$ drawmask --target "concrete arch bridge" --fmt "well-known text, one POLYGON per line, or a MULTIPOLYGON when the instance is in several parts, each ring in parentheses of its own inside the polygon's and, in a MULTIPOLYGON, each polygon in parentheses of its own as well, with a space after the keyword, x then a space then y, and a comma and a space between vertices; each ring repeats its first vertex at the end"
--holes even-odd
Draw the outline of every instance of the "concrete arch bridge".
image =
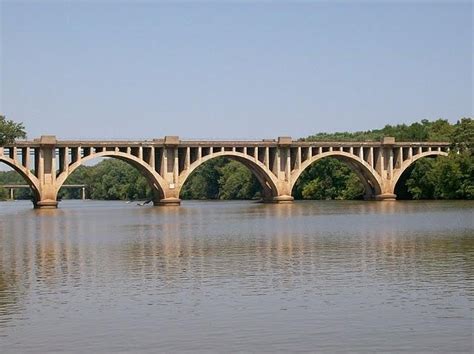
POLYGON ((113 157, 124 161, 136 167, 148 181, 154 191, 154 205, 178 205, 180 201, 180 191, 190 174, 198 167, 207 161, 221 156, 236 160, 248 167, 261 183, 265 201, 284 203, 293 201, 292 191, 296 181, 303 171, 316 161, 328 157, 336 158, 346 163, 360 178, 365 188, 365 198, 379 200, 396 200, 395 189, 396 183, 405 170, 418 159, 431 156, 446 155, 449 151, 449 142, 396 142, 394 138, 386 137, 381 142, 312 142, 294 141, 289 137, 282 137, 257 141, 203 141, 181 140, 176 136, 167 136, 163 138, 143 141, 58 141, 55 136, 44 136, 31 141, 20 141, 0 147, 0 162, 5 163, 20 173, 31 188, 34 196, 34 206, 38 208, 56 208, 58 203, 57 199, 58 191, 73 171, 89 160, 99 157, 113 157))

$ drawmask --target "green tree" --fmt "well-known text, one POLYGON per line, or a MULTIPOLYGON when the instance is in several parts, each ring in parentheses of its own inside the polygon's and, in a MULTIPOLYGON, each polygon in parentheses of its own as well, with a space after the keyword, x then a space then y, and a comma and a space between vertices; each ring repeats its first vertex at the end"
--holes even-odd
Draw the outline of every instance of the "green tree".
POLYGON ((0 201, 3 201, 8 199, 8 193, 6 189, 1 187, 0 188, 0 201))
POLYGON ((0 146, 14 142, 17 138, 26 138, 26 134, 25 129, 22 123, 16 123, 11 120, 7 120, 5 116, 0 115, 0 146))
POLYGON ((218 169, 221 175, 218 181, 219 185, 219 199, 223 199, 227 200, 232 199, 251 199, 260 196, 260 185, 258 181, 248 168, 236 161, 231 161, 218 169))
POLYGON ((471 155, 474 155, 474 120, 471 118, 462 118, 454 127, 451 137, 451 141, 455 149, 459 151, 469 151, 471 155))
MULTIPOLYGON (((137 169, 123 161, 112 159, 106 159, 94 166, 81 166, 68 177, 65 184, 85 184, 87 197, 92 199, 107 200, 127 200, 150 199, 152 196, 152 192, 146 180, 137 169)), ((81 191, 77 189, 60 189, 60 197, 65 199, 74 198, 80 198, 81 191)))
POLYGON ((220 158, 211 159, 200 166, 190 175, 185 183, 181 192, 181 198, 186 199, 195 199, 199 200, 206 199, 219 199, 219 179, 221 175, 220 168, 230 162, 228 158, 218 157, 220 158))
MULTIPOLYGON (((13 170, 8 171, 0 171, 0 185, 11 184, 23 184, 23 185, 27 183, 20 174, 13 170)), ((23 188, 15 190, 15 199, 24 199, 28 200, 32 198, 32 191, 28 188, 23 188)), ((7 194, 7 200, 9 197, 7 194)))
POLYGON ((438 199, 473 199, 474 183, 474 165, 472 156, 468 151, 460 154, 454 153, 447 157, 439 157, 434 167, 433 172, 433 177, 436 181, 435 186, 434 197, 438 199))
POLYGON ((407 171, 409 176, 405 183, 408 191, 411 195, 413 199, 430 199, 434 198, 434 193, 436 185, 436 182, 433 175, 433 170, 436 160, 426 158, 416 161, 411 169, 411 171, 407 171))
POLYGON ((342 162, 334 158, 325 158, 313 164, 301 174, 296 183, 294 189, 294 194, 297 199, 359 199, 363 198, 364 192, 364 188, 357 175, 346 165, 342 162))

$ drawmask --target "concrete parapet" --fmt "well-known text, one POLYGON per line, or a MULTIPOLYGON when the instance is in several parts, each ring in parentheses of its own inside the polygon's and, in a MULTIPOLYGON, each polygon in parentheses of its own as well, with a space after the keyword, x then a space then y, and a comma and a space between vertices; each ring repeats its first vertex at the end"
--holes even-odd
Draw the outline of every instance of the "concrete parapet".
POLYGON ((179 136, 165 136, 164 140, 164 144, 170 146, 172 146, 179 145, 180 141, 179 136))
POLYGON ((290 137, 278 137, 278 145, 291 145, 292 143, 292 138, 290 137))
POLYGON ((57 141, 56 136, 52 135, 43 135, 39 140, 40 145, 56 145, 57 143, 57 141))
POLYGON ((381 139, 381 143, 384 145, 394 145, 395 143, 395 138, 393 137, 384 137, 381 139))

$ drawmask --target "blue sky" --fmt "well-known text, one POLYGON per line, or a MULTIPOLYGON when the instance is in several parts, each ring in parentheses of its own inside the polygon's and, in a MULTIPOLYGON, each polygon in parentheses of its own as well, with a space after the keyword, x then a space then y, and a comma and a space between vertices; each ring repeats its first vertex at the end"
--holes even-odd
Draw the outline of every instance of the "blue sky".
POLYGON ((24 122, 30 138, 52 133, 62 139, 111 139, 115 138, 146 139, 178 134, 183 138, 264 138, 282 136, 302 137, 321 131, 355 131, 381 127, 386 124, 405 123, 442 117, 453 122, 463 116, 473 116, 473 8, 470 2, 411 3, 407 1, 395 3, 377 2, 296 2, 234 2, 225 4, 213 2, 176 3, 156 2, 105 2, 1 1, 1 80, 0 111, 10 119, 24 122))

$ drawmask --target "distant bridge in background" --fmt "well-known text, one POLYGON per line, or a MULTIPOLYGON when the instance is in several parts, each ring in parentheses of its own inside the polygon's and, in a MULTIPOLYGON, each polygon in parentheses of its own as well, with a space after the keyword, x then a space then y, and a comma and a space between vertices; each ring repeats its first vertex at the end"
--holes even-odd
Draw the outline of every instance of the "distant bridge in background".
MULTIPOLYGON (((26 188, 31 189, 30 185, 26 184, 7 184, 1 185, 0 183, 0 188, 3 188, 9 190, 9 194, 10 200, 15 200, 14 190, 17 189, 22 189, 26 188)), ((60 187, 63 188, 80 188, 81 190, 81 199, 84 200, 86 199, 86 188, 87 186, 83 184, 65 184, 60 187)))
POLYGON ((448 155, 450 142, 396 142, 393 137, 385 137, 379 142, 316 142, 294 141, 289 137, 282 137, 257 141, 237 141, 181 140, 176 136, 169 136, 159 139, 140 141, 58 141, 55 136, 44 136, 31 141, 20 141, 0 147, 0 162, 4 162, 21 174, 32 190, 34 206, 38 208, 54 208, 58 206, 57 198, 58 192, 68 178, 78 167, 95 158, 104 157, 116 158, 126 162, 137 168, 148 181, 153 191, 155 205, 180 205, 180 192, 185 182, 194 170, 207 161, 219 157, 226 157, 240 162, 247 166, 261 183, 265 202, 287 203, 293 201, 292 190, 299 176, 312 164, 321 159, 329 157, 341 160, 358 175, 365 188, 365 199, 386 200, 396 200, 395 187, 403 172, 419 158, 448 155))

